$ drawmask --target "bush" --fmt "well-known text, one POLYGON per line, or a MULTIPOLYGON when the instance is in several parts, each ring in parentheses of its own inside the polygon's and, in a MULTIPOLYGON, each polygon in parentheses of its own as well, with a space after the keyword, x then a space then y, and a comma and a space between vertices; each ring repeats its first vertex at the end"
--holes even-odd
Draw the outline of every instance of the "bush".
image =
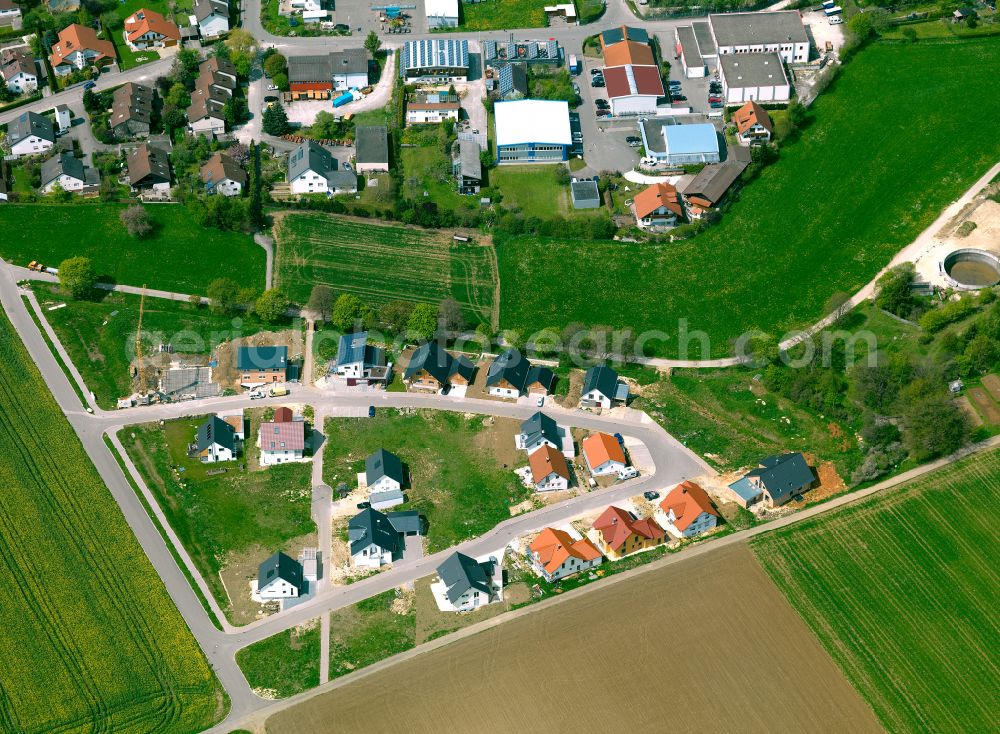
POLYGON ((922 328, 930 332, 935 332, 954 322, 961 320, 977 310, 978 306, 977 302, 972 297, 964 297, 956 301, 950 301, 938 307, 928 311, 921 316, 919 323, 922 328))
POLYGON ((121 211, 120 218, 123 224, 130 235, 139 239, 146 237, 152 232, 153 228, 149 215, 145 208, 140 205, 133 205, 121 211))
POLYGON ((58 270, 59 281, 64 290, 74 298, 81 298, 89 296, 96 284, 96 277, 90 258, 78 256, 66 259, 60 263, 58 270))

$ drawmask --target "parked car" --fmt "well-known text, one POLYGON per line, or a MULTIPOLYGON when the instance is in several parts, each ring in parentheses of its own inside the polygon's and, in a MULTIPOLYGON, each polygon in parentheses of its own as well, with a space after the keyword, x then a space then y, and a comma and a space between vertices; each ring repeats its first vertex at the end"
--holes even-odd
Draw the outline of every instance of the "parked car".
POLYGON ((603 75, 603 70, 600 68, 594 68, 590 70, 590 74, 593 76, 594 75, 603 75))
POLYGON ((641 138, 637 136, 626 136, 626 142, 630 144, 641 144, 641 138))
POLYGON ((711 96, 707 99, 710 103, 715 102, 721 102, 722 98, 718 96, 711 96))
POLYGON ((681 87, 681 82, 677 80, 669 80, 668 82, 669 86, 673 88, 677 87, 681 87))
POLYGON ((639 471, 635 468, 630 466, 622 469, 618 471, 618 479, 623 480, 634 478, 639 476, 639 471))
POLYGON ((278 102, 279 100, 277 96, 271 95, 269 95, 264 97, 264 101, 267 103, 271 103, 278 102))
POLYGON ((367 509, 371 507, 371 503, 368 501, 362 501, 364 502, 357 503, 356 507, 358 508, 356 509, 362 510, 367 509))
POLYGON ((269 84, 267 87, 267 91, 278 91, 278 87, 277 86, 273 84, 269 84))
POLYGON ((96 87, 96 83, 92 81, 87 81, 84 85, 83 89, 87 90, 92 89, 96 87))
POLYGON ((724 105, 720 102, 712 102, 714 103, 710 103, 710 107, 716 109, 723 108, 724 105))
POLYGON ((687 101, 688 98, 684 95, 683 94, 680 94, 676 95, 672 95, 671 98, 674 101, 687 101))
POLYGON ((591 85, 593 87, 603 88, 607 86, 606 85, 605 81, 602 76, 600 79, 596 77, 592 80, 591 85))
POLYGON ((607 109, 601 109, 596 111, 596 117, 600 118, 603 117, 611 117, 611 112, 607 109))
POLYGON ((371 405, 368 409, 368 417, 370 418, 374 418, 376 414, 376 411, 375 406, 371 405))
POLYGON ((614 437, 619 444, 620 446, 624 446, 624 439, 621 433, 615 433, 613 437, 614 437))
POLYGON ((647 491, 643 493, 643 496, 646 500, 651 502, 659 498, 659 493, 654 491, 647 491))
POLYGON ((595 106, 599 108, 605 109, 609 109, 610 106, 607 100, 602 98, 594 99, 595 106))
POLYGON ((844 22, 842 16, 835 16, 831 17, 829 21, 830 25, 838 25, 844 22))

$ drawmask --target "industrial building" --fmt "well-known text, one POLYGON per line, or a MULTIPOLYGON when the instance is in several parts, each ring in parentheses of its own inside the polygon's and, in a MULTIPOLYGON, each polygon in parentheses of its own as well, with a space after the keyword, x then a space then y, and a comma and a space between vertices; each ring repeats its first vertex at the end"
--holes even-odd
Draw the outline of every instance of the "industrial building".
POLYGON ((720 57, 719 63, 723 92, 723 99, 727 105, 740 105, 750 101, 769 103, 785 103, 789 101, 791 88, 781 60, 777 53, 751 53, 749 54, 729 55, 720 57))
POLYGON ((500 101, 494 104, 494 113, 498 159, 499 164, 536 163, 551 163, 567 160, 572 141, 568 103, 564 101, 540 100, 500 101))
POLYGON ((467 81, 469 66, 469 42, 464 39, 443 39, 408 41, 402 46, 400 62, 400 74, 408 82, 418 81, 441 82, 467 81))
POLYGON ((658 162, 670 166, 679 166, 706 163, 717 163, 721 160, 719 136, 712 123, 678 124, 672 120, 643 120, 639 127, 643 145, 648 156, 655 157, 658 162))
POLYGON ((777 53, 786 63, 807 62, 809 58, 810 41, 798 11, 789 11, 710 14, 709 20, 720 58, 727 55, 772 52, 777 53))

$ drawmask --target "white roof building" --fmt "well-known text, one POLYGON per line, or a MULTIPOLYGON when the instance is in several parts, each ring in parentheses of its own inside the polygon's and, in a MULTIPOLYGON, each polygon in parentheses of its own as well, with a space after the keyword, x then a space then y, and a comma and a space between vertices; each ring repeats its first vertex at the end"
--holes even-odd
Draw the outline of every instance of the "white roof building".
POLYGON ((494 106, 494 115, 499 162, 548 162, 566 159, 568 150, 572 145, 572 136, 570 124, 568 103, 564 101, 538 100, 497 101, 494 106))
POLYGON ((457 27, 459 16, 459 4, 458 0, 425 0, 425 11, 429 28, 457 27))

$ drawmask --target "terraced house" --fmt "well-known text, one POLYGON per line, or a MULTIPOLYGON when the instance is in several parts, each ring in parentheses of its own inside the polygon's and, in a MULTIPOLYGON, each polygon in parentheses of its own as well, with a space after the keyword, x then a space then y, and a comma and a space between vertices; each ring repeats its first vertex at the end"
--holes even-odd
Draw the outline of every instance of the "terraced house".
POLYGON ((155 94, 153 88, 140 84, 129 82, 116 89, 112 98, 112 112, 109 121, 109 127, 116 138, 122 139, 150 133, 155 94))
POLYGON ((448 392, 457 388, 465 390, 472 381, 475 371, 475 365, 464 356, 454 357, 448 352, 440 347, 437 342, 432 341, 422 345, 412 355, 403 374, 403 381, 410 389, 448 392))

